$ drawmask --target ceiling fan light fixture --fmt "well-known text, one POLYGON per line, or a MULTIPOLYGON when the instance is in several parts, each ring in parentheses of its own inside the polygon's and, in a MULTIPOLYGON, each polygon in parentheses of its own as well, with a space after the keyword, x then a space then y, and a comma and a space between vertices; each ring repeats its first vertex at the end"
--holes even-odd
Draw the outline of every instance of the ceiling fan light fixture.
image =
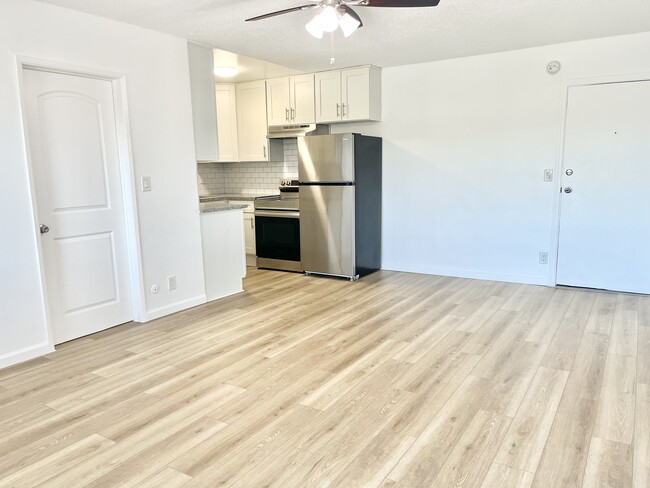
POLYGON ((305 27, 309 34, 318 39, 322 39, 324 31, 320 22, 319 15, 316 15, 312 20, 305 25, 305 27))
POLYGON ((327 5, 323 7, 323 9, 317 16, 320 22, 320 24, 324 32, 334 32, 339 26, 339 14, 335 6, 327 5))
POLYGON ((341 29, 343 33, 346 38, 355 32, 359 27, 361 25, 359 21, 350 15, 346 11, 341 17, 339 23, 341 29))

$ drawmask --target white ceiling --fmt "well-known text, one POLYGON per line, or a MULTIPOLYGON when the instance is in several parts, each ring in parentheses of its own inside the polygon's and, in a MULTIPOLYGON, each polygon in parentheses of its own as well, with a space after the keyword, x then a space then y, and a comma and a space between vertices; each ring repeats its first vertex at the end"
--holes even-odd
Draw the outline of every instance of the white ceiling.
POLYGON ((303 71, 328 70, 330 57, 335 57, 337 67, 370 64, 385 67, 517 49, 562 42, 640 32, 650 30, 650 0, 441 0, 440 6, 432 8, 356 8, 365 25, 346 40, 339 32, 320 40, 310 37, 303 25, 313 16, 313 12, 301 11, 256 22, 243 22, 247 18, 273 11, 310 3, 310 0, 39 0, 46 2, 158 30, 227 50, 303 71))
POLYGON ((219 49, 213 49, 214 68, 233 67, 238 69, 237 76, 224 78, 215 75, 215 81, 223 83, 238 83, 248 81, 284 77, 299 74, 299 71, 269 62, 219 49))

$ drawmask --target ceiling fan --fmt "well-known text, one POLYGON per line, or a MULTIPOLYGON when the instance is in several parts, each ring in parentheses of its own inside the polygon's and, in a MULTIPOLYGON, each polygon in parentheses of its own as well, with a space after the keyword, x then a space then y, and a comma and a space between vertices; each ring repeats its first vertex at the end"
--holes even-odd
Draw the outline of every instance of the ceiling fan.
POLYGON ((324 32, 332 32, 340 27, 345 37, 350 36, 358 28, 363 26, 362 20, 352 7, 436 7, 441 0, 315 0, 316 3, 285 9, 246 19, 246 21, 256 21, 297 11, 317 9, 318 13, 305 27, 310 34, 319 39, 323 37, 324 32))

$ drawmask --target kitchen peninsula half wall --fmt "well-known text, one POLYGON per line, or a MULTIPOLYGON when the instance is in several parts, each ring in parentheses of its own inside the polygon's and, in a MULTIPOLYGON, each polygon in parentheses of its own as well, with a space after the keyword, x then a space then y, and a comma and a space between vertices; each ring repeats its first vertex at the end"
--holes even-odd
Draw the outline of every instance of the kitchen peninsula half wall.
POLYGON ((284 161, 276 162, 263 161, 257 162, 209 163, 198 163, 198 183, 200 196, 228 195, 243 195, 278 194, 278 184, 281 179, 296 179, 298 175, 298 167, 297 144, 296 139, 287 139, 283 140, 284 148, 284 161))

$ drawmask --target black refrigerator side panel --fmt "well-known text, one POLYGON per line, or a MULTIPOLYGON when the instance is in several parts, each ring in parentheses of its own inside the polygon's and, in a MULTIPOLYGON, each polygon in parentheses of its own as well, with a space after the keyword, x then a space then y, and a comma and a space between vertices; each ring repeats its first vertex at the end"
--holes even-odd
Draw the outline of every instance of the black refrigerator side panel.
POLYGON ((359 276, 364 276, 381 268, 381 232, 382 210, 382 138, 366 136, 355 134, 355 141, 354 145, 355 157, 356 209, 355 251, 356 255, 356 271, 359 276))

